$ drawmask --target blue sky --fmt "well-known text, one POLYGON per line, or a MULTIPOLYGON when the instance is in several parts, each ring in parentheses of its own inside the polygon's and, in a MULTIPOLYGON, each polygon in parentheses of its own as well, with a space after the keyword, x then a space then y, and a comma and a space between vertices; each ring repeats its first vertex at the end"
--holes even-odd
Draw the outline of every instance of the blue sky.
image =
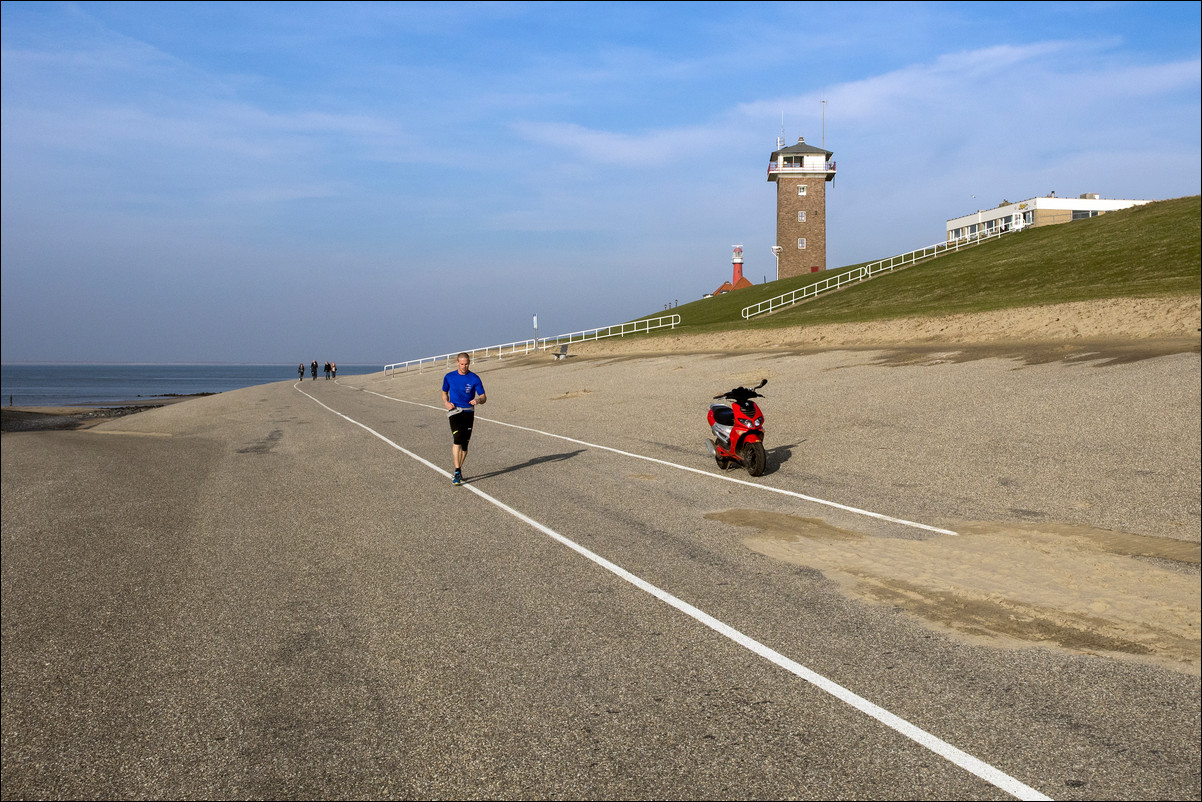
POLYGON ((2 361, 387 362, 524 339, 537 313, 542 336, 608 325, 698 298, 730 277, 730 246, 743 244, 749 279, 774 278, 775 196, 765 170, 779 132, 832 150, 840 171, 827 196, 830 267, 897 254, 942 240, 945 220, 999 203, 1046 194, 1161 199, 1200 193, 1200 3, 1176 3, 51 3, 2 4, 2 341, 2 361))

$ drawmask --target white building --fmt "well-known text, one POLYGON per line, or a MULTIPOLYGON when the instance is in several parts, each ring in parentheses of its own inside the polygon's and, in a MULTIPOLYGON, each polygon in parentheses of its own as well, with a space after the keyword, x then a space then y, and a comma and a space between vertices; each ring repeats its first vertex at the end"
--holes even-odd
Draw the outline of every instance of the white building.
POLYGON ((1090 193, 1083 194, 1076 198, 1059 198, 1052 192, 1049 196, 1033 198, 1015 203, 1004 201, 995 208, 976 212, 949 220, 946 224, 946 238, 948 242, 970 239, 987 234, 1069 222, 1152 202, 1148 200, 1103 199, 1098 194, 1090 193))

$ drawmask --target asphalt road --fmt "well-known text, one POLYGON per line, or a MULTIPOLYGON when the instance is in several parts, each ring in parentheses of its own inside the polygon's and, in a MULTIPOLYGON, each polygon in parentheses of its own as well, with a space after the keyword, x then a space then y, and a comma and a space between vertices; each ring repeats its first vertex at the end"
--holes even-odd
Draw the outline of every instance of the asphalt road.
MULTIPOLYGON (((813 518, 880 537, 925 537, 905 522, 946 525, 956 499, 898 501, 905 485, 851 487, 841 498, 899 519, 890 521, 724 481, 696 442, 681 443, 657 411, 627 401, 575 421, 555 409, 536 416, 502 390, 523 376, 493 373, 461 488, 449 484, 449 436, 432 377, 268 385, 147 412, 91 430, 3 435, 3 798, 853 798, 1002 799, 1040 794, 1059 799, 1199 798, 1199 678, 1151 665, 1045 649, 1004 650, 941 634, 895 608, 852 600, 820 572, 772 559, 745 548, 738 528, 704 517, 710 511, 743 506, 813 518), (606 448, 655 457, 642 461, 606 448)), ((783 439, 766 485, 788 488, 804 475, 801 436, 783 439)), ((562 397, 594 391, 567 381, 562 397)))

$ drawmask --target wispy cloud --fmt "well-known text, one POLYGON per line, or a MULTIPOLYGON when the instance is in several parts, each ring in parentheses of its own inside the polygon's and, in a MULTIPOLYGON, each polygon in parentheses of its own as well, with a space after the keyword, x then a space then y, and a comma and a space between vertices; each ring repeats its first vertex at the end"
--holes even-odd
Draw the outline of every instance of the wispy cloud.
POLYGON ((685 160, 706 154, 731 137, 727 129, 719 125, 679 127, 653 130, 640 134, 592 129, 573 123, 546 123, 516 122, 511 128, 528 141, 570 153, 572 157, 596 164, 638 167, 653 166, 680 168, 685 160))

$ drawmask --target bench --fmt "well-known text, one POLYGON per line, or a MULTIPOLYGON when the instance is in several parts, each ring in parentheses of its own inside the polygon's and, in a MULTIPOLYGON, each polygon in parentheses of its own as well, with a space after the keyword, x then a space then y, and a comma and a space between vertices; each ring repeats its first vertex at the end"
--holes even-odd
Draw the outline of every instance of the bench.
POLYGON ((560 360, 565 358, 568 356, 567 352, 569 346, 566 344, 562 344, 557 352, 553 354, 555 360, 560 360))

